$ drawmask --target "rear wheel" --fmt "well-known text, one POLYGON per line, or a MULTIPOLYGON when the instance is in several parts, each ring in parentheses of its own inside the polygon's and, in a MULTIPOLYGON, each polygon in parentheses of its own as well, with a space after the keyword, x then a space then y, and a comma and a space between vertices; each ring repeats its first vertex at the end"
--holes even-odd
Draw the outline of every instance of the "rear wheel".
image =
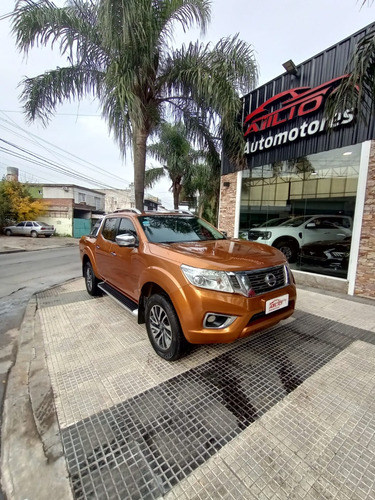
POLYGON ((99 281, 97 277, 96 277, 92 267, 91 262, 87 262, 84 267, 84 274, 86 289, 88 293, 92 296, 100 296, 102 293, 98 286, 99 281))
POLYGON ((288 261, 289 262, 293 263, 297 260, 298 252, 298 244, 291 240, 281 240, 276 242, 273 246, 281 251, 285 256, 288 261))
POLYGON ((154 349, 159 356, 169 361, 173 361, 182 357, 186 350, 187 346, 187 342, 182 332, 178 317, 171 302, 164 295, 158 294, 154 294, 147 300, 145 314, 145 320, 149 339, 154 349))
POLYGON ((31 236, 31 237, 36 238, 38 235, 36 231, 34 230, 30 232, 31 236))
POLYGON ((12 235, 12 231, 9 229, 8 228, 5 232, 6 237, 7 236, 11 236, 12 235))

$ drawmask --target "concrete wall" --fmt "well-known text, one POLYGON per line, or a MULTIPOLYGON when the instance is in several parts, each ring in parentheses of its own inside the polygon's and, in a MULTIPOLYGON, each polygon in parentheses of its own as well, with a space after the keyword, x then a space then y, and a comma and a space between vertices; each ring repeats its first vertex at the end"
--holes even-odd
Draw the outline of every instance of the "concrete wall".
POLYGON ((52 198, 44 200, 48 208, 48 214, 42 217, 44 221, 49 223, 55 226, 56 230, 56 234, 62 236, 67 235, 72 236, 73 232, 73 199, 64 199, 60 198, 50 199, 52 198))
POLYGON ((53 186, 43 185, 43 199, 69 199, 74 200, 74 203, 79 204, 81 203, 88 206, 95 207, 96 210, 104 211, 105 205, 105 194, 101 192, 92 190, 78 186, 59 185, 53 186))
POLYGON ((102 191, 105 193, 105 213, 111 213, 118 209, 131 208, 135 208, 134 193, 130 188, 128 189, 107 189, 102 191))

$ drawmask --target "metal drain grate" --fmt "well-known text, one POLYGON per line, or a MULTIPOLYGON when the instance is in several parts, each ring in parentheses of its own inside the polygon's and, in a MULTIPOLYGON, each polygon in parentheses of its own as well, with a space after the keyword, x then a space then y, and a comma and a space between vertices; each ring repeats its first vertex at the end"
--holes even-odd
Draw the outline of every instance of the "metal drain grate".
POLYGON ((295 321, 249 339, 214 359, 171 379, 108 410, 103 411, 61 431, 75 499, 155 499, 161 497, 180 481, 201 465, 248 426, 356 339, 374 343, 374 335, 368 332, 303 313, 295 312, 295 321))

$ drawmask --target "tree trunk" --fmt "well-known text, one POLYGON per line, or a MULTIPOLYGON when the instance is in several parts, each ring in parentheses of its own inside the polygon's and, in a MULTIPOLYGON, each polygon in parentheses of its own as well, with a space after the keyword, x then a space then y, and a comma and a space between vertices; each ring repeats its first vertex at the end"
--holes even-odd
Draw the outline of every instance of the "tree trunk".
POLYGON ((135 201, 135 205, 138 210, 143 211, 144 209, 144 193, 145 175, 146 153, 146 146, 148 135, 146 131, 135 129, 133 135, 133 143, 134 165, 134 181, 135 201))
POLYGON ((177 210, 179 209, 179 199, 182 187, 181 184, 181 177, 179 177, 173 181, 173 193, 174 209, 177 210))

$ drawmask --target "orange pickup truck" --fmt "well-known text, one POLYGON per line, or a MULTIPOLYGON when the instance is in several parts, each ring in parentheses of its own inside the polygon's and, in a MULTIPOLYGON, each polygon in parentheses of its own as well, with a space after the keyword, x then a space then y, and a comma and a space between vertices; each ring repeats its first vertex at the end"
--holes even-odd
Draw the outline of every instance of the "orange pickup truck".
POLYGON ((186 351, 188 344, 228 343, 274 325, 293 314, 296 300, 296 289, 294 279, 284 255, 278 250, 267 245, 236 239, 228 239, 224 234, 204 220, 186 212, 139 212, 133 208, 105 216, 89 235, 81 238, 79 246, 83 273, 88 293, 92 295, 108 294, 136 316, 139 323, 145 323, 151 344, 159 356, 170 361, 180 358, 186 351))

